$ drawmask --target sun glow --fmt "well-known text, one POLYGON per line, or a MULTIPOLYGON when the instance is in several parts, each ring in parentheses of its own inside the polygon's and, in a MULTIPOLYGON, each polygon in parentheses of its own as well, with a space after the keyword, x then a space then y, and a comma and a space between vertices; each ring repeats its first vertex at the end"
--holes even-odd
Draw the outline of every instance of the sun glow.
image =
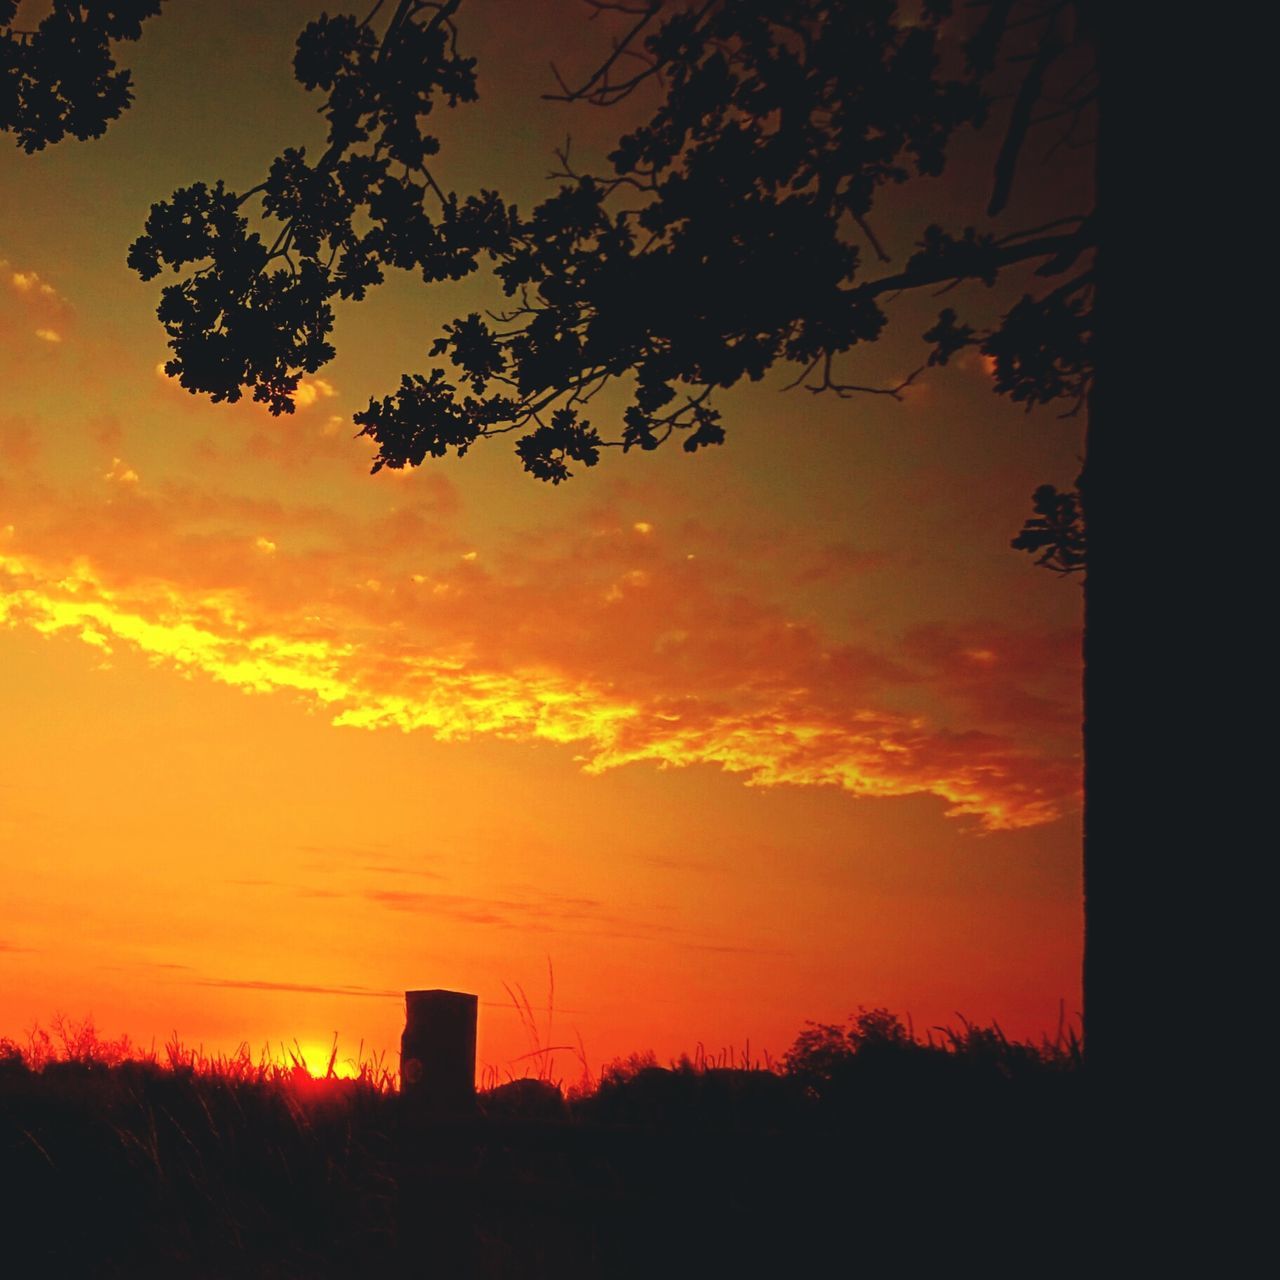
POLYGON ((318 1038, 295 1041, 281 1047, 276 1059, 282 1066, 292 1068, 302 1067, 313 1080, 335 1079, 344 1080, 359 1079, 362 1073, 362 1065, 372 1067, 367 1058, 363 1065, 361 1061, 362 1046, 353 1050, 334 1037, 327 1043, 318 1038))

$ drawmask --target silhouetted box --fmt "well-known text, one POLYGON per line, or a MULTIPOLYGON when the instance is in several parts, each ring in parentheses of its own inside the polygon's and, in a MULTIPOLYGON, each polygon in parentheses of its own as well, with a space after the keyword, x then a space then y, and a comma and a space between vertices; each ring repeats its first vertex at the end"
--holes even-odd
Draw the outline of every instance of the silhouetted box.
POLYGON ((406 991, 406 1022, 401 1045, 401 1094, 407 1107, 424 1118, 441 1119, 471 1115, 475 1107, 475 1076, 478 999, 477 995, 445 990, 406 991))

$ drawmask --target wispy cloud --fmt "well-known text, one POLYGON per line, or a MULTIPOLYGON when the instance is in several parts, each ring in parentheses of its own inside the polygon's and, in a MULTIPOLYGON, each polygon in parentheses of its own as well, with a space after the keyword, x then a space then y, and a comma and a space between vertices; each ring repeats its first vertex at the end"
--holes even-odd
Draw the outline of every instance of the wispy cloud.
POLYGON ((398 990, 371 988, 349 985, 337 985, 331 986, 256 979, 237 979, 217 977, 191 979, 193 985, 243 990, 283 992, 289 993, 365 997, 382 999, 403 997, 403 992, 398 990))
POLYGON ((365 891, 362 896, 372 903, 418 914, 451 918, 466 923, 510 926, 525 930, 538 927, 553 927, 566 924, 610 925, 616 922, 605 914, 602 903, 594 899, 551 895, 534 891, 503 897, 490 895, 478 896, 450 893, 375 888, 365 891))
POLYGON ((298 898, 331 898, 422 918, 487 929, 511 930, 523 936, 532 933, 589 935, 645 941, 660 940, 665 946, 697 950, 776 955, 778 948, 771 943, 747 940, 730 943, 707 939, 704 931, 659 916, 656 908, 629 903, 625 912, 614 903, 587 896, 554 893, 536 884, 507 884, 481 893, 408 888, 380 883, 385 874, 399 875, 404 868, 364 865, 353 878, 347 867, 347 887, 318 887, 308 882, 255 878, 230 879, 227 883, 249 888, 273 889, 298 898))

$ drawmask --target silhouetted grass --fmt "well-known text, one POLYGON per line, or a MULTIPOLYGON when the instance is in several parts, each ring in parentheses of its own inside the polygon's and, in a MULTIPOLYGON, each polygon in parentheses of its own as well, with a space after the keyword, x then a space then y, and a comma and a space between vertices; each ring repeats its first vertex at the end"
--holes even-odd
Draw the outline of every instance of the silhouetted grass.
POLYGON ((159 1055, 93 1039, 91 1026, 59 1042, 37 1033, 25 1051, 8 1042, 0 1046, 0 1130, 6 1178, 16 1189, 16 1219, 57 1275, 150 1273, 163 1260, 192 1276, 256 1275, 266 1263, 286 1268, 279 1274, 327 1274, 330 1265, 353 1264, 392 1238, 395 1208, 390 1142, 395 1095, 372 1069, 357 1079, 313 1078, 300 1063, 251 1057, 246 1048, 231 1056, 208 1056, 172 1043, 159 1055))
POLYGON ((156 1052, 97 1037, 90 1025, 57 1024, 20 1045, 0 1040, 0 1161, 16 1232, 7 1237, 10 1256, 33 1255, 46 1276, 314 1277, 395 1274, 487 1277, 802 1274, 836 1249, 870 1275, 920 1248, 976 1241, 996 1253, 1048 1250, 1037 1270, 1052 1272, 1079 1234, 1080 1052, 1071 1032, 1035 1046, 965 1022, 917 1036, 891 1013, 861 1010, 845 1026, 810 1024, 780 1062, 752 1062, 749 1049, 685 1057, 664 1067, 649 1053, 613 1063, 566 1094, 546 1074, 546 1055, 530 1055, 530 1077, 482 1092, 474 1121, 436 1128, 407 1124, 389 1067, 363 1061, 354 1080, 336 1077, 336 1049, 315 1077, 297 1053, 206 1055, 173 1042, 156 1052))

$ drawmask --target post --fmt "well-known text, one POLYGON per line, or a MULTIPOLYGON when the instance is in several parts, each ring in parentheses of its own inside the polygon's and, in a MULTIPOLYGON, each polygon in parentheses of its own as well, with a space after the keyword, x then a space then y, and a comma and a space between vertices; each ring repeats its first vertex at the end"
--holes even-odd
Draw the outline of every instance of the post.
POLYGON ((401 1092, 405 1108, 423 1119, 450 1119, 471 1116, 475 1109, 475 1076, 478 997, 473 994, 437 989, 406 991, 406 1021, 401 1044, 401 1092))
POLYGON ((398 1136, 400 1246, 406 1257, 422 1260, 434 1274, 466 1280, 476 1275, 476 1202, 475 1198, 476 1124, 475 1066, 478 1001, 477 995, 438 989, 406 991, 406 1019, 401 1044, 401 1119, 398 1136))

